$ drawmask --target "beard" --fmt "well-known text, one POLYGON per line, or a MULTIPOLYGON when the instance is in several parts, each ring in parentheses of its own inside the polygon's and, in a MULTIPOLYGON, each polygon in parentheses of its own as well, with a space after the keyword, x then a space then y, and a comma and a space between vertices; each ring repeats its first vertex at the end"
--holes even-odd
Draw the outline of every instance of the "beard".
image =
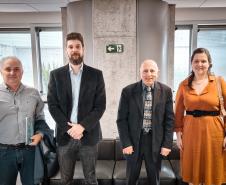
POLYGON ((83 63, 83 56, 78 55, 80 56, 79 57, 75 59, 74 58, 73 56, 69 58, 69 62, 73 65, 81 65, 79 64, 83 63))

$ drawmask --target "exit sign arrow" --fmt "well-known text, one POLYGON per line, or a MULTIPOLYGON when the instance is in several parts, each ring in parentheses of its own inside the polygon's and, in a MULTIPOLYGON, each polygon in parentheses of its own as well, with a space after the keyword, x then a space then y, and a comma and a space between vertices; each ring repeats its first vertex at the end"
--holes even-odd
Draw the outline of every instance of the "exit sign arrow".
POLYGON ((123 44, 110 44, 106 46, 106 52, 109 53, 122 53, 124 49, 123 44))
POLYGON ((112 51, 116 49, 110 45, 110 46, 107 47, 107 51, 111 52, 112 51))

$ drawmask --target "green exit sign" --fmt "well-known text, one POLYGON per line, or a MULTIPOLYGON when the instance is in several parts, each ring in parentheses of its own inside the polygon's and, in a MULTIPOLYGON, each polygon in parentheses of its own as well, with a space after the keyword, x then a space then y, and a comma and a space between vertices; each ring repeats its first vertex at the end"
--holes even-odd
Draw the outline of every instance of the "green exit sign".
POLYGON ((124 47, 123 44, 110 44, 106 46, 106 52, 109 53, 122 53, 124 51, 124 47))

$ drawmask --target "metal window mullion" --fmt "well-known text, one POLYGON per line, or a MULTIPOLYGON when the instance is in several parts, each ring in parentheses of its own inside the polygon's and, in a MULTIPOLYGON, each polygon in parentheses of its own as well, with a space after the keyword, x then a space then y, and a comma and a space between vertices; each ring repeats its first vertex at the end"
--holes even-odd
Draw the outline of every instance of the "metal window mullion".
POLYGON ((41 54, 40 39, 40 29, 38 28, 36 28, 36 39, 37 51, 36 49, 37 53, 37 62, 38 70, 39 84, 39 88, 41 95, 43 92, 43 88, 42 73, 42 69, 41 54))
POLYGON ((36 36, 35 27, 33 26, 32 25, 30 29, 31 31, 31 41, 32 57, 32 61, 33 71, 34 87, 39 90, 39 84, 38 86, 39 82, 38 73, 37 58, 37 53, 36 49, 37 51, 36 47, 37 49, 36 42, 36 36))

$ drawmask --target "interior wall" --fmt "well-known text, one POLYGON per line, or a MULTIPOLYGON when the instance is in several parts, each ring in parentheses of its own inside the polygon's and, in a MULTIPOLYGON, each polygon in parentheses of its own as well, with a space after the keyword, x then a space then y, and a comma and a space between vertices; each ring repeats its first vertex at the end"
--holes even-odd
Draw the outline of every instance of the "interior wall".
MULTIPOLYGON (((10 13, 0 12, 0 26, 16 25, 20 26, 28 24, 61 24, 61 12, 36 12, 14 13, 10 13)), ((226 8, 222 7, 224 8, 176 8, 175 15, 175 19, 176 23, 191 21, 199 22, 202 21, 211 21, 222 22, 226 22, 226 8)))
POLYGON ((137 71, 136 54, 137 45, 136 40, 136 1, 132 0, 93 0, 93 29, 94 51, 94 65, 103 71, 106 89, 107 103, 106 110, 101 120, 102 133, 104 138, 114 138, 118 136, 118 132, 116 127, 116 123, 119 100, 121 93, 122 88, 129 84, 136 82, 137 71), (124 48, 124 52, 120 53, 106 53, 106 46, 110 44, 123 44, 124 48))
POLYGON ((176 23, 185 22, 198 22, 202 21, 207 22, 209 21, 222 22, 226 23, 226 7, 221 7, 223 8, 176 8, 175 17, 176 23))
POLYGON ((14 27, 23 27, 27 25, 34 24, 57 24, 61 25, 61 13, 59 12, 40 12, 38 13, 34 12, 16 13, 6 13, 0 12, 0 26, 2 27, 6 26, 7 27, 13 26, 14 27))

